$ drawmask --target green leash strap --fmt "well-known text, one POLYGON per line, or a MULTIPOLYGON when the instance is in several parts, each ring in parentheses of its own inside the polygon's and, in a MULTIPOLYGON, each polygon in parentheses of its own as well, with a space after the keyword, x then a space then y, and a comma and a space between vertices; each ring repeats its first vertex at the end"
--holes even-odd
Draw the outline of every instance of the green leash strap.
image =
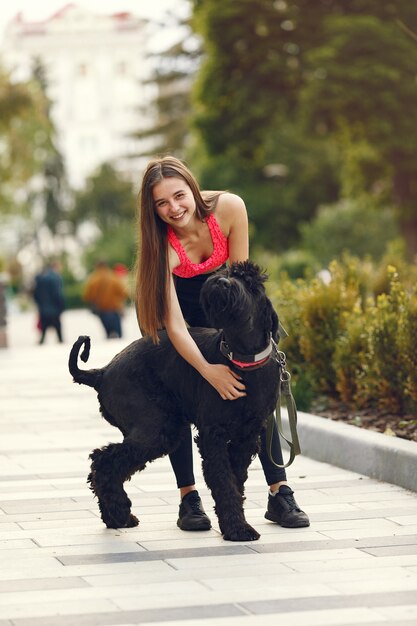
POLYGON ((297 411, 295 402, 291 390, 291 375, 285 368, 286 358, 283 352, 276 350, 277 354, 277 359, 280 366, 280 374, 278 398, 275 412, 268 416, 266 433, 267 449, 268 455, 272 463, 279 468, 286 468, 290 466, 294 460, 295 456, 301 453, 297 430, 297 411), (283 465, 276 463, 272 456, 272 444, 274 428, 277 428, 279 434, 285 441, 289 447, 290 455, 288 462, 283 465), (291 440, 287 439, 283 432, 281 412, 281 398, 284 397, 287 410, 291 436, 291 440))

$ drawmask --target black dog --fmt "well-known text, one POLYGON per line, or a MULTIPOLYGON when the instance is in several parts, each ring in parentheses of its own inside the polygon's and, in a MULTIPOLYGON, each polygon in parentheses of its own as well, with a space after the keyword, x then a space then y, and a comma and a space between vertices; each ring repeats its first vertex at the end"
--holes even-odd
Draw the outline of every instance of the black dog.
POLYGON ((122 485, 136 472, 145 469, 145 464, 174 450, 189 423, 196 424, 199 433, 196 439, 202 458, 203 475, 215 501, 215 509, 224 539, 235 541, 257 540, 260 534, 246 522, 243 510, 243 496, 248 467, 258 449, 259 436, 268 416, 275 408, 278 396, 279 366, 274 357, 278 331, 278 318, 265 292, 264 283, 267 278, 254 263, 247 261, 217 272, 207 279, 201 293, 201 304, 213 328, 191 328, 190 332, 208 362, 226 364, 238 371, 246 387, 247 396, 231 401, 223 400, 215 389, 177 353, 164 331, 159 332, 160 341, 157 346, 150 338, 139 339, 124 349, 104 368, 83 371, 78 368, 77 361, 80 348, 85 345, 81 358, 85 363, 89 357, 90 339, 82 336, 74 343, 69 360, 69 369, 75 382, 96 388, 102 416, 111 424, 120 429, 124 438, 122 443, 113 443, 92 452, 91 472, 88 478, 92 490, 97 497, 103 521, 110 528, 132 527, 138 524, 137 518, 131 514, 131 503, 122 485))

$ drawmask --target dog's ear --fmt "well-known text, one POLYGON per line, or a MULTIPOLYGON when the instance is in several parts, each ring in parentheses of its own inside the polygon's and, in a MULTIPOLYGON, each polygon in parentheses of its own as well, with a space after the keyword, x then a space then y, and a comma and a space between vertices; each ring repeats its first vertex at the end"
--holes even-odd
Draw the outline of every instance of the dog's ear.
POLYGON ((268 275, 256 264, 249 260, 241 262, 235 262, 230 266, 229 271, 230 276, 240 279, 251 293, 256 294, 264 291, 264 283, 268 280, 268 275))
POLYGON ((279 319, 277 314, 269 298, 267 298, 267 316, 270 318, 266 320, 266 327, 270 325, 272 337, 275 342, 278 343, 279 339, 278 331, 279 327, 279 319))

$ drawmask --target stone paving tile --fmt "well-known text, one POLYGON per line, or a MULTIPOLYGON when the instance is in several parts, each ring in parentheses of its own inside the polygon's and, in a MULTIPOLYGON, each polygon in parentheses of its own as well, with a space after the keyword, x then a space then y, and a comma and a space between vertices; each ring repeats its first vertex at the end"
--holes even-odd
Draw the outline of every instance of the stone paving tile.
MULTIPOLYGON (((161 587, 159 582, 143 582, 133 585, 118 586, 114 589, 109 587, 103 588, 86 586, 51 588, 43 590, 39 589, 25 592, 12 592, 0 595, 0 612, 5 616, 15 615, 19 604, 24 604, 28 613, 33 606, 36 611, 47 602, 51 604, 52 610, 60 603, 74 602, 75 604, 89 601, 99 610, 101 600, 112 603, 123 610, 133 608, 137 609, 154 608, 156 602, 160 607, 167 606, 188 606, 192 607, 204 604, 219 604, 219 599, 214 597, 202 584, 197 581, 185 580, 181 581, 173 580, 164 582, 164 595, 161 599, 161 587), (126 603, 126 608, 122 605, 126 603)), ((70 612, 78 612, 76 608, 70 612)))
POLYGON ((387 532, 399 529, 398 524, 384 519, 372 518, 366 519, 359 519, 323 521, 323 522, 316 521, 314 525, 315 530, 323 532, 326 531, 333 531, 349 529, 349 530, 356 529, 364 529, 368 530, 377 528, 387 532))
POLYGON ((71 529, 84 528, 92 526, 96 529, 97 527, 98 519, 97 515, 90 511, 87 510, 76 513, 83 513, 83 515, 74 515, 69 519, 62 519, 62 515, 54 519, 41 519, 34 521, 19 521, 19 525, 22 529, 38 531, 43 530, 61 530, 66 527, 70 527, 71 529))
POLYGON ((412 545, 408 544, 409 545, 396 545, 380 547, 372 548, 367 548, 364 550, 368 553, 378 557, 390 556, 411 555, 417 555, 417 544, 412 545))
POLYGON ((8 580, 0 581, 0 594, 9 594, 5 597, 9 598, 12 591, 15 595, 22 593, 20 599, 26 598, 26 593, 24 594, 21 592, 40 592, 38 591, 49 592, 49 590, 60 589, 76 589, 90 586, 89 583, 81 578, 74 577, 72 578, 38 578, 18 580, 8 580))
POLYGON ((14 540, 0 540, 0 551, 11 550, 21 550, 25 548, 35 548, 35 545, 31 539, 16 539, 14 540))
MULTIPOLYGON (((298 541, 297 545, 304 544, 313 540, 325 542, 327 538, 317 533, 309 532, 305 532, 298 534, 294 532, 277 536, 272 533, 268 535, 261 526, 253 522, 253 520, 249 520, 261 534, 261 538, 256 544, 256 548, 251 544, 251 549, 259 553, 259 547, 270 544, 279 544, 279 546, 285 545, 289 541, 293 542, 298 541)), ((148 540, 140 540, 140 545, 147 550, 152 550, 165 551, 174 548, 186 548, 190 546, 190 542, 194 547, 213 546, 217 546, 221 537, 220 530, 208 538, 200 537, 190 539, 186 538, 185 539, 179 538, 169 542, 156 539, 152 541, 148 540)), ((273 551, 280 552, 280 547, 274 547, 273 551)))
MULTIPOLYGON (((380 557, 370 560, 366 558, 344 558, 342 566, 338 560, 324 560, 320 558, 316 560, 305 560, 293 561, 287 565, 295 571, 304 573, 308 572, 333 571, 338 570, 342 567, 347 570, 366 569, 374 569, 399 566, 400 567, 406 567, 417 566, 417 555, 407 555, 400 556, 380 557)), ((285 560, 281 561, 285 564, 285 560)), ((365 550, 363 554, 365 557, 365 550)))
POLYGON ((76 614, 83 613, 86 615, 95 613, 101 611, 110 613, 118 608, 110 601, 102 598, 97 601, 86 600, 86 601, 81 600, 59 601, 56 604, 45 598, 42 602, 38 602, 33 604, 26 604, 18 603, 14 605, 6 606, 0 606, 0 617, 4 619, 11 619, 14 623, 19 623, 20 619, 31 618, 36 624, 36 618, 43 620, 48 620, 48 616, 58 620, 57 612, 69 616, 76 614))
POLYGON ((251 549, 243 545, 226 545, 209 548, 194 548, 173 550, 169 550, 161 552, 155 551, 141 551, 129 553, 109 554, 110 555, 100 554, 61 556, 57 556, 57 559, 64 565, 104 564, 105 563, 127 562, 132 561, 138 562, 154 560, 193 559, 197 557, 214 558, 241 554, 246 555, 251 553, 251 549))
POLYGON ((10 523, 1 519, 0 522, 0 532, 14 531, 18 532, 20 529, 19 525, 15 523, 10 523))
POLYGON ((245 613, 238 607, 227 604, 221 604, 214 606, 204 606, 194 607, 194 609, 177 607, 165 609, 150 609, 142 611, 105 612, 86 614, 44 616, 40 618, 19 619, 13 618, 13 626, 110 626, 122 625, 130 622, 135 624, 160 621, 166 619, 170 622, 178 621, 179 623, 194 618, 201 624, 200 619, 238 616, 242 617, 245 613))
POLYGON ((278 613, 284 612, 308 610, 308 611, 322 609, 324 605, 326 609, 341 609, 365 606, 369 608, 393 607, 410 605, 415 606, 416 600, 416 593, 408 591, 395 591, 388 594, 371 593, 357 594, 350 594, 349 596, 335 595, 325 597, 311 597, 307 598, 299 597, 295 599, 290 598, 244 603, 240 605, 251 613, 259 614, 278 613))
POLYGON ((356 497, 351 503, 359 509, 366 511, 371 511, 376 510, 380 512, 383 511, 390 511, 394 507, 397 513, 399 509, 417 508, 417 502, 415 494, 411 494, 411 492, 404 491, 403 497, 400 493, 398 498, 388 499, 384 499, 373 501, 368 501, 366 500, 359 502, 356 497))
POLYGON ((395 608, 388 606, 382 607, 377 610, 381 615, 381 616, 385 617, 390 624, 397 624, 396 620, 413 620, 413 626, 417 621, 417 604, 415 600, 414 605, 405 604, 402 606, 396 606, 395 608))
MULTIPOLYGON (((274 602, 277 595, 277 589, 272 587, 262 588, 239 588, 212 591, 201 587, 199 591, 191 585, 192 593, 187 593, 187 586, 191 581, 184 581, 180 594, 165 594, 157 598, 158 608, 181 607, 185 609, 195 610, 196 607, 223 604, 237 605, 244 610, 244 613, 248 613, 246 606, 253 602, 274 602)), ((123 611, 150 609, 154 607, 156 599, 149 595, 132 594, 128 595, 111 595, 111 600, 123 611)), ((289 593, 286 597, 294 599, 301 597, 308 599, 310 597, 327 599, 330 595, 337 595, 337 592, 331 589, 326 585, 313 584, 308 586, 301 586, 298 590, 296 586, 283 586, 283 593, 289 593)))
MULTIPOLYGON (((397 567, 387 567, 379 569, 344 569, 306 573, 292 572, 286 571, 284 576, 273 566, 264 565, 255 572, 251 570, 247 571, 245 575, 236 568, 226 568, 221 575, 214 568, 203 571, 193 570, 187 572, 193 579, 197 578, 209 588, 216 590, 248 588, 260 587, 264 589, 272 586, 278 588, 294 586, 307 587, 317 584, 325 584, 331 589, 336 590, 340 593, 346 593, 342 585, 356 584, 361 590, 363 585, 369 582, 377 584, 379 582, 389 585, 395 580, 399 584, 410 581, 414 583, 417 579, 416 575, 405 568, 397 567)), ((94 584, 94 577, 89 581, 94 584)), ((281 598, 285 595, 280 593, 281 598)))
MULTIPOLYGON (((340 582, 332 582, 331 587, 336 590, 345 595, 376 593, 380 594, 386 592, 389 596, 392 592, 399 591, 417 591, 417 578, 413 578, 402 578, 395 580, 386 580, 376 579, 378 580, 371 579, 358 581, 340 582)), ((416 593, 414 593, 414 598, 416 598, 416 593)))
MULTIPOLYGON (((383 621, 378 621, 366 622, 366 626, 388 626, 388 624, 392 624, 392 626, 414 626, 414 623, 411 621, 415 618, 411 617, 410 620, 406 620, 400 619, 402 620, 395 619, 395 622, 390 622, 384 618, 383 621)), ((356 626, 357 622, 355 624, 351 622, 348 624, 344 624, 344 626, 356 626)))
MULTIPOLYGON (((390 622, 386 620, 381 621, 381 617, 376 611, 365 608, 347 608, 342 611, 336 610, 308 611, 304 612, 282 613, 279 616, 279 623, 288 626, 353 626, 360 624, 366 624, 366 626, 415 626, 411 621, 390 622)), ((247 615, 243 617, 233 617, 226 619, 208 619, 204 621, 204 626, 277 626, 277 617, 273 615, 265 615, 259 616, 247 615)), ((153 626, 183 626, 182 622, 162 621, 153 622, 153 626)), ((201 626, 201 622, 197 620, 191 619, 186 622, 187 626, 201 626)), ((125 624, 122 626, 135 626, 132 624, 125 624)))
POLYGON ((281 553, 308 550, 319 550, 317 551, 351 548, 362 549, 368 552, 370 548, 381 546, 385 547, 390 546, 400 546, 398 545, 412 546, 417 545, 417 536, 411 535, 404 537, 396 537, 388 536, 373 538, 375 537, 367 537, 359 540, 353 539, 331 540, 325 538, 319 541, 308 541, 303 543, 295 540, 290 542, 281 544, 263 545, 257 543, 250 547, 256 552, 265 553, 271 553, 276 552, 281 553))
POLYGON ((401 525, 417 525, 417 514, 413 515, 401 515, 393 517, 387 517, 389 520, 401 525))
MULTIPOLYGON (((333 510, 328 512, 325 510, 323 513, 321 508, 318 509, 320 513, 316 513, 317 509, 314 505, 309 505, 309 514, 311 521, 321 521, 358 519, 381 518, 391 519, 391 515, 398 512, 398 508, 389 507, 378 509, 373 509, 369 511, 360 510, 349 504, 344 512, 339 513, 338 505, 334 505, 333 510)), ((413 512, 412 507, 405 509, 404 513, 409 514, 413 512)), ((326 508, 332 508, 331 505, 325 505, 326 508)), ((417 500, 416 502, 416 510, 417 508, 417 500)))
MULTIPOLYGON (((330 531, 325 531, 324 533, 327 537, 334 538, 335 540, 347 538, 358 539, 369 537, 382 537, 386 535, 387 529, 376 528, 371 530, 367 529, 354 529, 330 531)), ((414 535, 417 530, 417 526, 406 526, 404 527, 398 527, 392 530, 392 536, 400 538, 401 536, 414 535)))

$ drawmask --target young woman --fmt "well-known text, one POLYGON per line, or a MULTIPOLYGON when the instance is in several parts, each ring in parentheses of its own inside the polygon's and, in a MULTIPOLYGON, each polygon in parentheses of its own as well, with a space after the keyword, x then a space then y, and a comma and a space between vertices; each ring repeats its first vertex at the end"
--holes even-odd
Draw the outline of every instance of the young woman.
MULTIPOLYGON (((207 363, 188 331, 188 326, 209 326, 199 303, 199 293, 208 275, 226 263, 247 260, 249 255, 247 212, 243 200, 236 195, 226 192, 201 192, 196 180, 184 163, 171 155, 150 161, 144 173, 140 195, 139 210, 140 233, 136 291, 136 302, 139 325, 144 335, 149 335, 157 342, 157 330, 164 327, 175 349, 191 365, 214 387, 225 401, 232 401, 245 395, 245 388, 238 374, 225 365, 207 363)), ((191 428, 188 435, 170 458, 180 492, 181 499, 177 524, 183 530, 207 530, 212 526, 205 512, 194 484, 191 428)), ((291 528, 309 526, 308 516, 299 508, 287 483, 285 470, 278 468, 269 460, 263 434, 259 456, 269 489, 266 518, 283 526, 291 528)), ((275 431, 272 446, 273 457, 278 463, 283 464, 279 436, 275 431)))

